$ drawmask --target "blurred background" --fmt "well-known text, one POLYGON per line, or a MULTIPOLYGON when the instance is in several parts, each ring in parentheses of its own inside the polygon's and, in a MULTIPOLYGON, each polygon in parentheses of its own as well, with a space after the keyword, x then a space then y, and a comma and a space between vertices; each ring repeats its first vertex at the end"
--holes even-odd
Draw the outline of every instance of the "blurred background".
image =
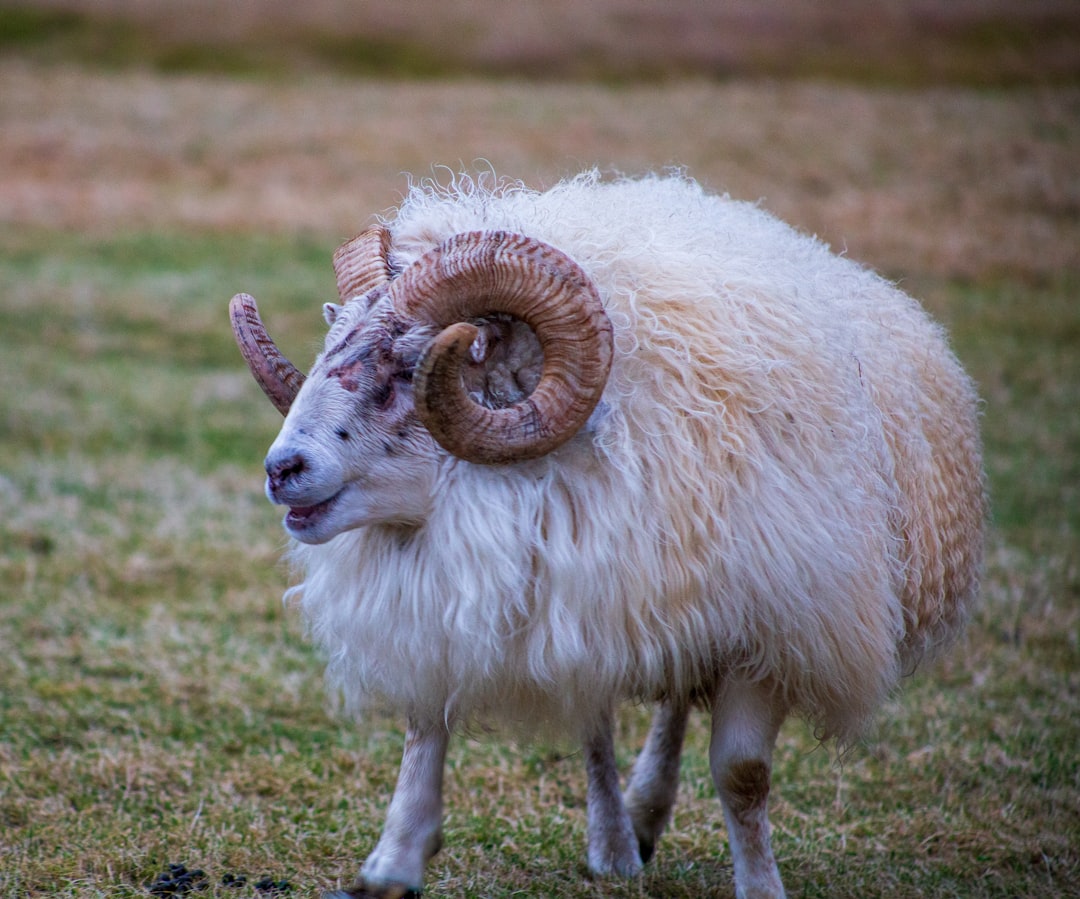
POLYGON ((541 4, 519 0, 362 0, 309 0, 301 5, 280 0, 182 0, 173 3, 133 0, 4 0, 3 7, 20 11, 43 38, 58 39, 52 52, 92 55, 109 62, 141 60, 168 67, 206 66, 214 69, 275 68, 306 62, 363 74, 417 76, 475 74, 552 79, 570 77, 626 79, 690 76, 849 76, 923 84, 941 80, 997 85, 1075 78, 1080 47, 1079 14, 1074 0, 728 0, 718 4, 695 0, 550 0, 541 4), (228 49, 230 59, 214 57, 228 49))
MULTIPOLYGON (((288 878, 296 896, 348 881, 376 838, 399 758, 402 721, 379 715, 357 726, 329 714, 317 656, 280 596, 290 582, 278 514, 261 495, 261 460, 281 421, 246 373, 229 331, 225 304, 240 289, 255 294, 280 345, 305 368, 322 341, 321 302, 335 297, 330 257, 337 244, 398 203, 412 179, 491 171, 539 189, 588 167, 634 175, 679 166, 714 191, 753 201, 901 284, 943 322, 984 399, 985 454, 993 505, 983 602, 957 650, 909 680, 863 741, 839 761, 796 721, 786 724, 777 750, 773 818, 776 853, 793 896, 1080 896, 1080 68, 1080 4, 1074 0, 546 0, 355 1, 0 0, 0 884, 0 896, 141 896, 170 862, 206 869, 207 895, 235 895, 224 874, 288 878)), ((456 741, 448 766, 446 847, 431 865, 431 894, 582 896, 731 896, 731 868, 708 775, 707 728, 697 721, 689 737, 674 825, 642 880, 629 885, 585 881, 582 760, 571 748, 523 748, 494 739, 456 741)), ((641 709, 620 718, 620 764, 628 764, 645 731, 641 709)))

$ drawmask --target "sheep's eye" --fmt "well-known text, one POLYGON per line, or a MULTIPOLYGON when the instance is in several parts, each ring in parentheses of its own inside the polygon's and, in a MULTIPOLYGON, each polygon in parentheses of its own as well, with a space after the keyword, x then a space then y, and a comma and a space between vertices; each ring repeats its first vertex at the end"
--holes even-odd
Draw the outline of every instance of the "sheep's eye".
POLYGON ((343 429, 338 429, 335 435, 343 441, 346 441, 350 439, 350 434, 347 430, 343 429))
POLYGON ((387 381, 376 386, 372 398, 375 404, 381 407, 388 405, 393 395, 393 387, 391 381, 387 381))

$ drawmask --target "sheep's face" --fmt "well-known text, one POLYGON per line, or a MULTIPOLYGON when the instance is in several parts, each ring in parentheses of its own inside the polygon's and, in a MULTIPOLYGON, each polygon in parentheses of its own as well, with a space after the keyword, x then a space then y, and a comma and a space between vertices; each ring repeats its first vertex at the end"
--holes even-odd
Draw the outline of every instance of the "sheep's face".
POLYGON ((272 502, 290 507, 284 526, 296 539, 320 544, 351 528, 372 524, 420 525, 429 515, 442 469, 455 464, 507 465, 543 456, 572 438, 588 419, 602 394, 611 362, 613 333, 595 287, 577 263, 555 248, 526 236, 500 231, 467 232, 446 240, 399 273, 388 261, 389 232, 377 226, 343 245, 333 257, 342 304, 323 307, 330 328, 324 350, 306 377, 281 354, 263 326, 253 297, 238 293, 229 305, 234 333, 252 374, 286 420, 266 459, 266 493, 272 502))
POLYGON ((266 457, 266 494, 272 502, 291 507, 283 520, 287 532, 305 543, 323 543, 345 530, 368 524, 418 524, 426 518, 439 465, 448 457, 419 422, 414 406, 412 377, 421 348, 433 337, 429 328, 415 327, 402 332, 385 297, 368 307, 360 301, 343 306, 327 304, 325 311, 330 327, 324 349, 291 406, 283 426, 266 457))
MULTIPOLYGON (((412 378, 420 358, 437 332, 423 324, 404 325, 396 316, 384 290, 363 301, 326 305, 323 312, 330 327, 323 350, 291 406, 283 426, 266 459, 266 494, 274 503, 291 506, 283 522, 291 535, 307 543, 322 543, 344 530, 368 524, 420 524, 427 516, 439 470, 455 458, 438 444, 416 414, 412 378)), ((488 409, 500 409, 522 401, 533 391, 541 375, 543 355, 536 337, 523 322, 497 317, 474 321, 475 334, 458 374, 471 400, 488 409)))

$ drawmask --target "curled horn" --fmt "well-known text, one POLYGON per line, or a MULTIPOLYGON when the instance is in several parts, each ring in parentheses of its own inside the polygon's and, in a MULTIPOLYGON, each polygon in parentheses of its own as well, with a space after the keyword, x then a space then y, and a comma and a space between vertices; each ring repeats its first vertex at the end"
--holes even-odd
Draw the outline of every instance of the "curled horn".
POLYGON ((425 350, 413 375, 416 412, 433 437, 450 452, 470 462, 496 464, 541 457, 570 439, 587 420, 604 390, 613 354, 612 328, 594 285, 577 263, 550 245, 514 233, 491 231, 459 234, 420 258, 390 285, 390 298, 398 315, 443 329, 425 350), (534 331, 544 355, 541 377, 534 391, 521 402, 501 409, 489 409, 470 399, 463 386, 461 370, 478 329, 468 320, 499 313, 518 317, 534 331))
POLYGON ((382 226, 376 226, 366 230, 340 246, 332 256, 339 297, 343 304, 356 297, 361 296, 391 280, 388 259, 390 232, 382 226))
POLYGON ((252 296, 242 293, 234 296, 230 302, 230 318, 235 338, 243 356, 254 378, 267 396, 282 415, 286 415, 306 376, 283 355, 267 332, 261 320, 256 302, 252 296))
MULTIPOLYGON (((230 301, 230 317, 234 334, 242 354, 256 381, 281 414, 286 415, 306 376, 281 353, 263 325, 254 298, 246 294, 238 294, 230 301)), ((391 279, 387 259, 390 237, 388 229, 374 226, 337 248, 333 260, 339 296, 343 303, 384 284, 391 279)))

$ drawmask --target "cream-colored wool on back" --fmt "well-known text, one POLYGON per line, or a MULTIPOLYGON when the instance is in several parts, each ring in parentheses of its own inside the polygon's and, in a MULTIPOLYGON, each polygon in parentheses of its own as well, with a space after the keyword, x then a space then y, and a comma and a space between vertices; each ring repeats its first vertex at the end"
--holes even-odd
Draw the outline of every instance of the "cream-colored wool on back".
POLYGON ((937 327, 914 301, 874 275, 748 204, 708 195, 680 176, 610 182, 588 174, 541 193, 458 178, 450 186, 416 185, 392 220, 391 264, 403 267, 456 232, 506 228, 549 242, 575 259, 593 279, 615 329, 615 360, 603 398, 587 426, 562 448, 541 460, 486 467, 446 457, 431 517, 418 528, 371 526, 292 550, 304 582, 296 588, 313 633, 330 656, 329 675, 354 710, 383 704, 464 724, 475 721, 578 731, 615 698, 651 698, 696 690, 735 670, 770 681, 822 734, 850 738, 905 671, 956 635, 978 590, 984 505, 975 393, 937 327))

